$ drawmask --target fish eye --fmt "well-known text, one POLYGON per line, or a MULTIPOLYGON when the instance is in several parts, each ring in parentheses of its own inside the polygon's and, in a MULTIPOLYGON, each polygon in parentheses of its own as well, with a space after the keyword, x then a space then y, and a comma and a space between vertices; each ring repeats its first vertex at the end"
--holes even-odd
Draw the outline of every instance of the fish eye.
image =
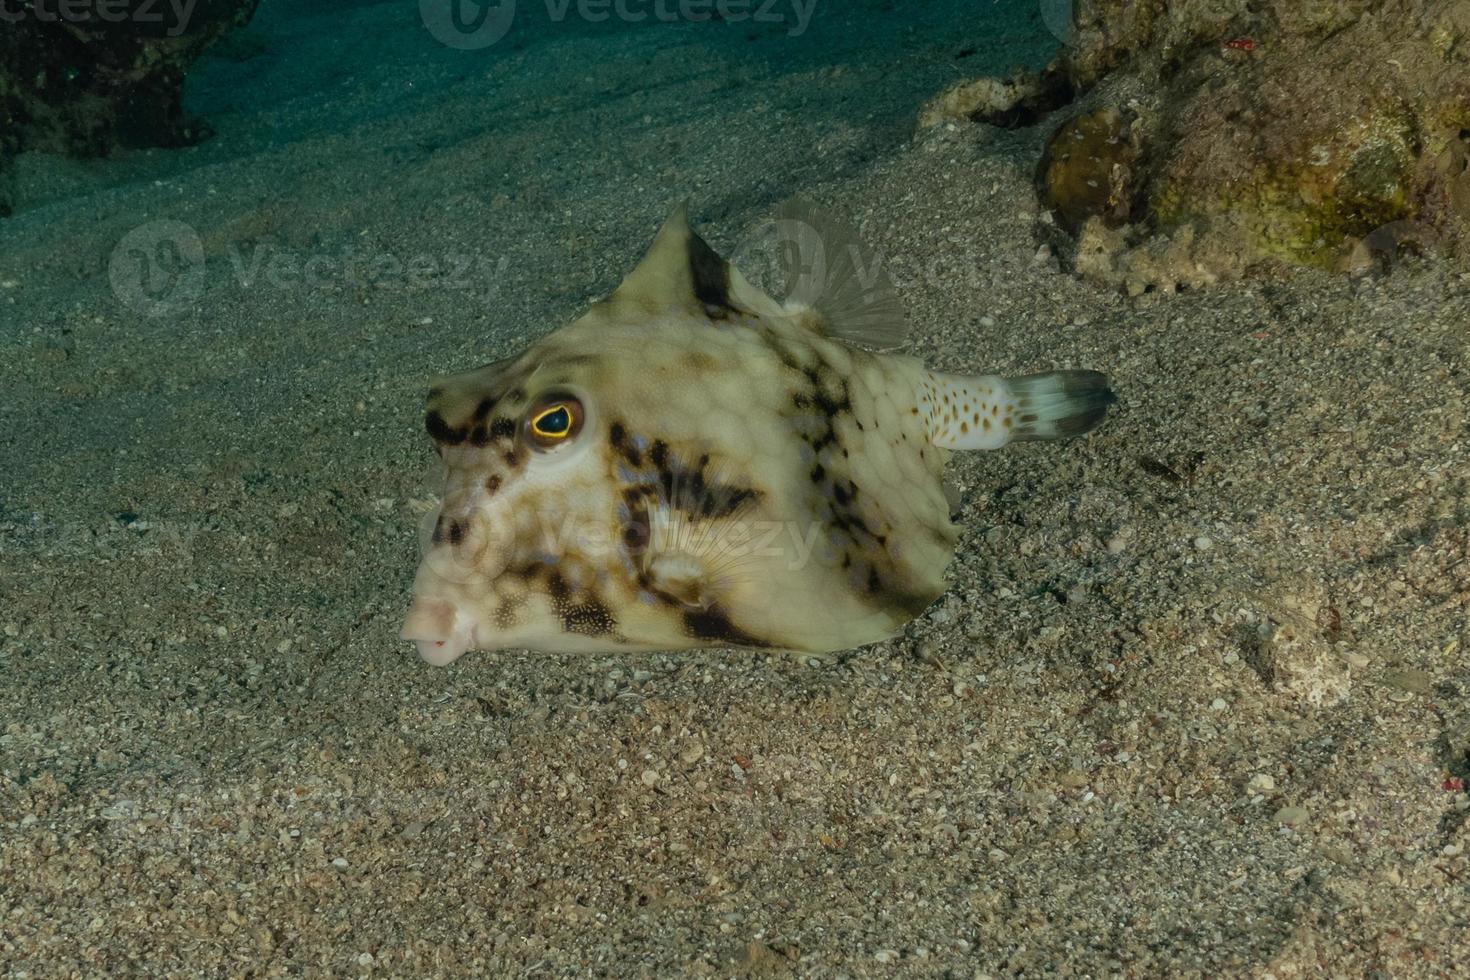
POLYGON ((584 417, 583 409, 579 400, 569 394, 555 394, 542 397, 533 404, 525 417, 524 430, 531 444, 536 448, 549 449, 569 441, 580 430, 584 417))

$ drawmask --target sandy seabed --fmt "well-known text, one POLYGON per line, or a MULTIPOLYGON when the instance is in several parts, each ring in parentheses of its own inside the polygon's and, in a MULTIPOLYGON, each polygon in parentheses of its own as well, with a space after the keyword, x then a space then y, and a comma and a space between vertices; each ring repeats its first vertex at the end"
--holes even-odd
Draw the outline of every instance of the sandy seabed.
POLYGON ((1428 260, 1359 282, 1308 271, 1133 301, 1060 273, 1039 245, 1030 173, 1046 131, 963 126, 911 133, 917 106, 953 78, 1044 56, 1053 44, 1034 17, 834 12, 799 40, 770 25, 650 25, 618 32, 530 27, 485 55, 448 50, 423 33, 410 5, 334 5, 317 14, 265 12, 199 70, 193 99, 220 131, 208 145, 84 163, 24 157, 19 212, 0 229, 0 967, 8 975, 586 974, 1451 976, 1470 938, 1467 867, 1470 606, 1470 278, 1428 260), (432 469, 419 411, 428 376, 509 354, 614 286, 672 203, 687 196, 708 239, 728 253, 794 192, 846 213, 891 262, 915 331, 911 349, 939 368, 970 372, 1084 366, 1108 370, 1122 399, 1108 425, 1084 441, 956 457, 964 533, 949 593, 901 637, 815 667, 784 656, 723 652, 585 657, 483 652, 436 671, 398 641, 432 469), (162 239, 179 245, 155 280, 128 279, 128 248, 154 255, 162 239))

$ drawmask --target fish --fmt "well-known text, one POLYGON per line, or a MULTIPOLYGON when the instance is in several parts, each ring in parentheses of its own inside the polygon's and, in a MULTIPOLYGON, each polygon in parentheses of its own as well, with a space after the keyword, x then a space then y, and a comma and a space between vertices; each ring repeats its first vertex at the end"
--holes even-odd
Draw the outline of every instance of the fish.
POLYGON ((953 452, 1080 436, 1100 425, 1114 396, 1104 373, 1075 369, 1011 376, 944 374, 899 351, 908 332, 902 307, 878 256, 842 221, 799 199, 781 207, 773 225, 788 274, 782 301, 752 284, 692 229, 682 204, 662 224, 641 260, 610 295, 516 354, 431 382, 423 425, 442 466, 442 493, 421 529, 422 553, 401 635, 430 664, 447 665, 471 649, 588 652, 744 648, 826 655, 891 638, 941 596, 958 537, 944 471, 953 452))

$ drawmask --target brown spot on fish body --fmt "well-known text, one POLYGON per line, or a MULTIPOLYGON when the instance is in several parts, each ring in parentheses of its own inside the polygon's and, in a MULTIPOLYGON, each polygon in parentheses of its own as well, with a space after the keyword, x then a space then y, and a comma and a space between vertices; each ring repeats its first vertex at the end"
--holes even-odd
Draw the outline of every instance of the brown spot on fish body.
POLYGON ((509 418, 501 416, 494 419, 489 429, 489 433, 492 438, 499 440, 515 438, 517 427, 515 422, 509 418))
POLYGON ((620 421, 614 421, 611 425, 609 431, 609 442, 613 449, 631 466, 636 468, 642 466, 643 454, 635 443, 629 436, 625 425, 620 421))
POLYGON ((517 625, 520 619, 520 611, 525 607, 525 597, 523 594, 506 597, 496 609, 494 618, 497 629, 508 630, 517 625))
POLYGON ((719 643, 731 646, 758 647, 768 647, 772 644, 756 637, 732 623, 726 611, 718 606, 685 609, 683 613, 684 626, 689 635, 702 641, 719 643))
POLYGON ((560 615, 563 628, 566 632, 588 636, 605 636, 611 634, 616 627, 616 621, 606 606, 595 598, 588 598, 561 611, 560 615))

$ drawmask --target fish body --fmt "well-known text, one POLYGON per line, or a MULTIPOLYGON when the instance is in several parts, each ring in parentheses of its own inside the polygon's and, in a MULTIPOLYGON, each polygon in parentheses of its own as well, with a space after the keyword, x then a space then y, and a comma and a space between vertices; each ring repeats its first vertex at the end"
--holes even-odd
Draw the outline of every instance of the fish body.
POLYGON ((567 651, 748 647, 820 652, 854 647, 891 636, 941 594, 957 536, 942 480, 952 449, 995 448, 1014 439, 1078 434, 1098 424, 1111 395, 1101 374, 1073 371, 1014 379, 939 375, 914 358, 855 347, 901 339, 902 317, 881 274, 861 276, 862 252, 852 233, 802 206, 777 223, 808 269, 781 303, 752 286, 690 229, 682 207, 665 222, 644 259, 613 294, 516 356, 439 380, 431 389, 425 426, 445 466, 443 501, 433 519, 403 634, 429 662, 448 663, 469 649, 527 648, 567 651))

